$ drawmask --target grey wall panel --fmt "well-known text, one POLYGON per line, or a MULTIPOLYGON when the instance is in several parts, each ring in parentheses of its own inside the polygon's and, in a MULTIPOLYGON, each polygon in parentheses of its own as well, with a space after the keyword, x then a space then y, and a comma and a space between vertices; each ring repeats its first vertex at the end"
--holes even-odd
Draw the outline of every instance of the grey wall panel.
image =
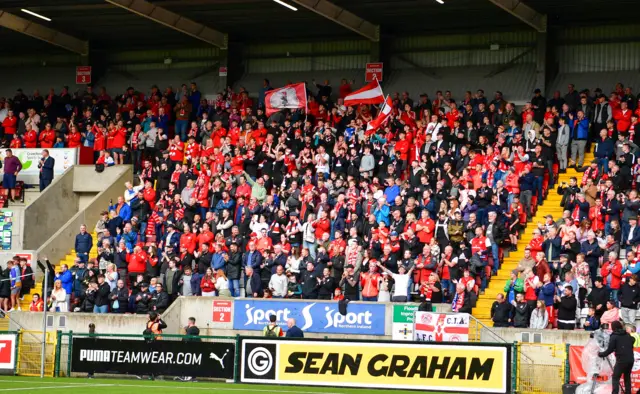
POLYGON ((602 44, 568 45, 558 47, 556 53, 559 64, 560 73, 600 72, 613 71, 640 70, 640 42, 635 43, 614 43, 602 44))

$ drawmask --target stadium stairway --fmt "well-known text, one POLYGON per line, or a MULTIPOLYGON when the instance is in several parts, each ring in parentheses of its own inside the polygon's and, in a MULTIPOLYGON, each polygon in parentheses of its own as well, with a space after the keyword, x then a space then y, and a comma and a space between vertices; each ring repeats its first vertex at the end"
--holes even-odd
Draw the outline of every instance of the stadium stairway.
MULTIPOLYGON (((38 294, 42 295, 43 289, 43 277, 39 275, 39 278, 35 284, 35 288, 31 289, 30 294, 26 294, 20 304, 21 309, 25 311, 29 310, 30 305, 32 301, 33 294, 38 294)), ((76 255, 75 250, 71 250, 58 264, 53 263, 56 273, 60 271, 60 266, 65 263, 70 268, 74 266, 76 255)), ((89 254, 89 259, 97 259, 97 248, 95 244, 97 241, 97 235, 94 231, 91 235, 94 241, 94 247, 92 249, 89 254)), ((2 331, 3 324, 2 320, 6 319, 0 319, 0 331, 2 331)), ((53 283, 49 283, 48 287, 52 289, 53 283)), ((36 265, 33 270, 38 269, 36 265)))
MULTIPOLYGON (((542 206, 539 206, 532 220, 524 231, 518 242, 516 252, 510 252, 507 257, 506 253, 501 266, 496 276, 492 277, 484 293, 478 296, 476 307, 473 308, 472 315, 481 323, 488 327, 494 326, 490 316, 491 307, 498 293, 504 293, 504 287, 506 283, 510 278, 510 273, 517 267, 518 263, 524 256, 524 251, 533 237, 533 231, 537 226, 538 222, 543 223, 545 220, 545 216, 551 214, 556 221, 563 215, 563 209, 560 205, 562 196, 558 194, 556 190, 549 190, 542 206)), ((580 183, 583 174, 570 167, 565 174, 558 174, 556 186, 561 182, 569 182, 571 177, 576 177, 580 183)), ((587 151, 584 163, 590 163, 594 158, 593 153, 587 151)), ((474 337, 471 332, 469 337, 474 337)))

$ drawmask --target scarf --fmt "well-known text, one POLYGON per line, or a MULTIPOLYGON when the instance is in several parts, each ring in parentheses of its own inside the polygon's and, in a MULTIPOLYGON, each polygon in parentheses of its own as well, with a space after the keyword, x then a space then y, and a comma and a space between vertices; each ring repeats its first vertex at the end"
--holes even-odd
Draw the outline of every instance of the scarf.
POLYGON ((456 292, 456 293, 453 299, 452 305, 452 309, 454 312, 458 312, 462 307, 464 304, 465 297, 465 293, 464 291, 462 292, 456 292))

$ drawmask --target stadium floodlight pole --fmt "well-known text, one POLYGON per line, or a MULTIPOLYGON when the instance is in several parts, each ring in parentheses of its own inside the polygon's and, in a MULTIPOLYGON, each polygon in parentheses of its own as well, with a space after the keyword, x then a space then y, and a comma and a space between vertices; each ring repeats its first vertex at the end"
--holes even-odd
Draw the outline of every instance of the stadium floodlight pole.
POLYGON ((40 379, 44 378, 45 371, 46 353, 46 346, 47 324, 47 294, 48 282, 49 268, 47 263, 45 270, 45 274, 43 292, 43 303, 44 307, 43 314, 43 320, 41 352, 41 358, 40 379))

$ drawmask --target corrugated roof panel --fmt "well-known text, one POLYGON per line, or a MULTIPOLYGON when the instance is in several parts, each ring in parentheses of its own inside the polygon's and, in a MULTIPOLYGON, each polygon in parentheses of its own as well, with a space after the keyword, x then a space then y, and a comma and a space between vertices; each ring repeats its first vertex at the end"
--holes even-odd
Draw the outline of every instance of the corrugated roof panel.
POLYGON ((493 33, 436 35, 430 36, 409 36, 396 39, 393 43, 395 49, 403 51, 409 51, 413 49, 434 48, 434 49, 464 46, 485 46, 488 48, 490 44, 497 43, 506 46, 523 46, 536 42, 536 37, 535 32, 527 29, 522 31, 493 33))
POLYGON ((640 70, 640 42, 635 43, 617 43, 603 44, 571 45, 558 47, 556 52, 559 63, 559 69, 561 73, 592 72, 633 70, 640 70))
MULTIPOLYGON (((408 53, 403 56, 415 63, 429 68, 448 67, 477 66, 499 64, 507 63, 527 50, 526 48, 508 48, 496 51, 484 50, 476 50, 470 51, 466 50, 456 51, 437 51, 408 53)), ((399 59, 392 57, 392 69, 409 69, 414 67, 399 59)), ((534 62, 534 53, 532 52, 516 61, 518 64, 534 62)))

